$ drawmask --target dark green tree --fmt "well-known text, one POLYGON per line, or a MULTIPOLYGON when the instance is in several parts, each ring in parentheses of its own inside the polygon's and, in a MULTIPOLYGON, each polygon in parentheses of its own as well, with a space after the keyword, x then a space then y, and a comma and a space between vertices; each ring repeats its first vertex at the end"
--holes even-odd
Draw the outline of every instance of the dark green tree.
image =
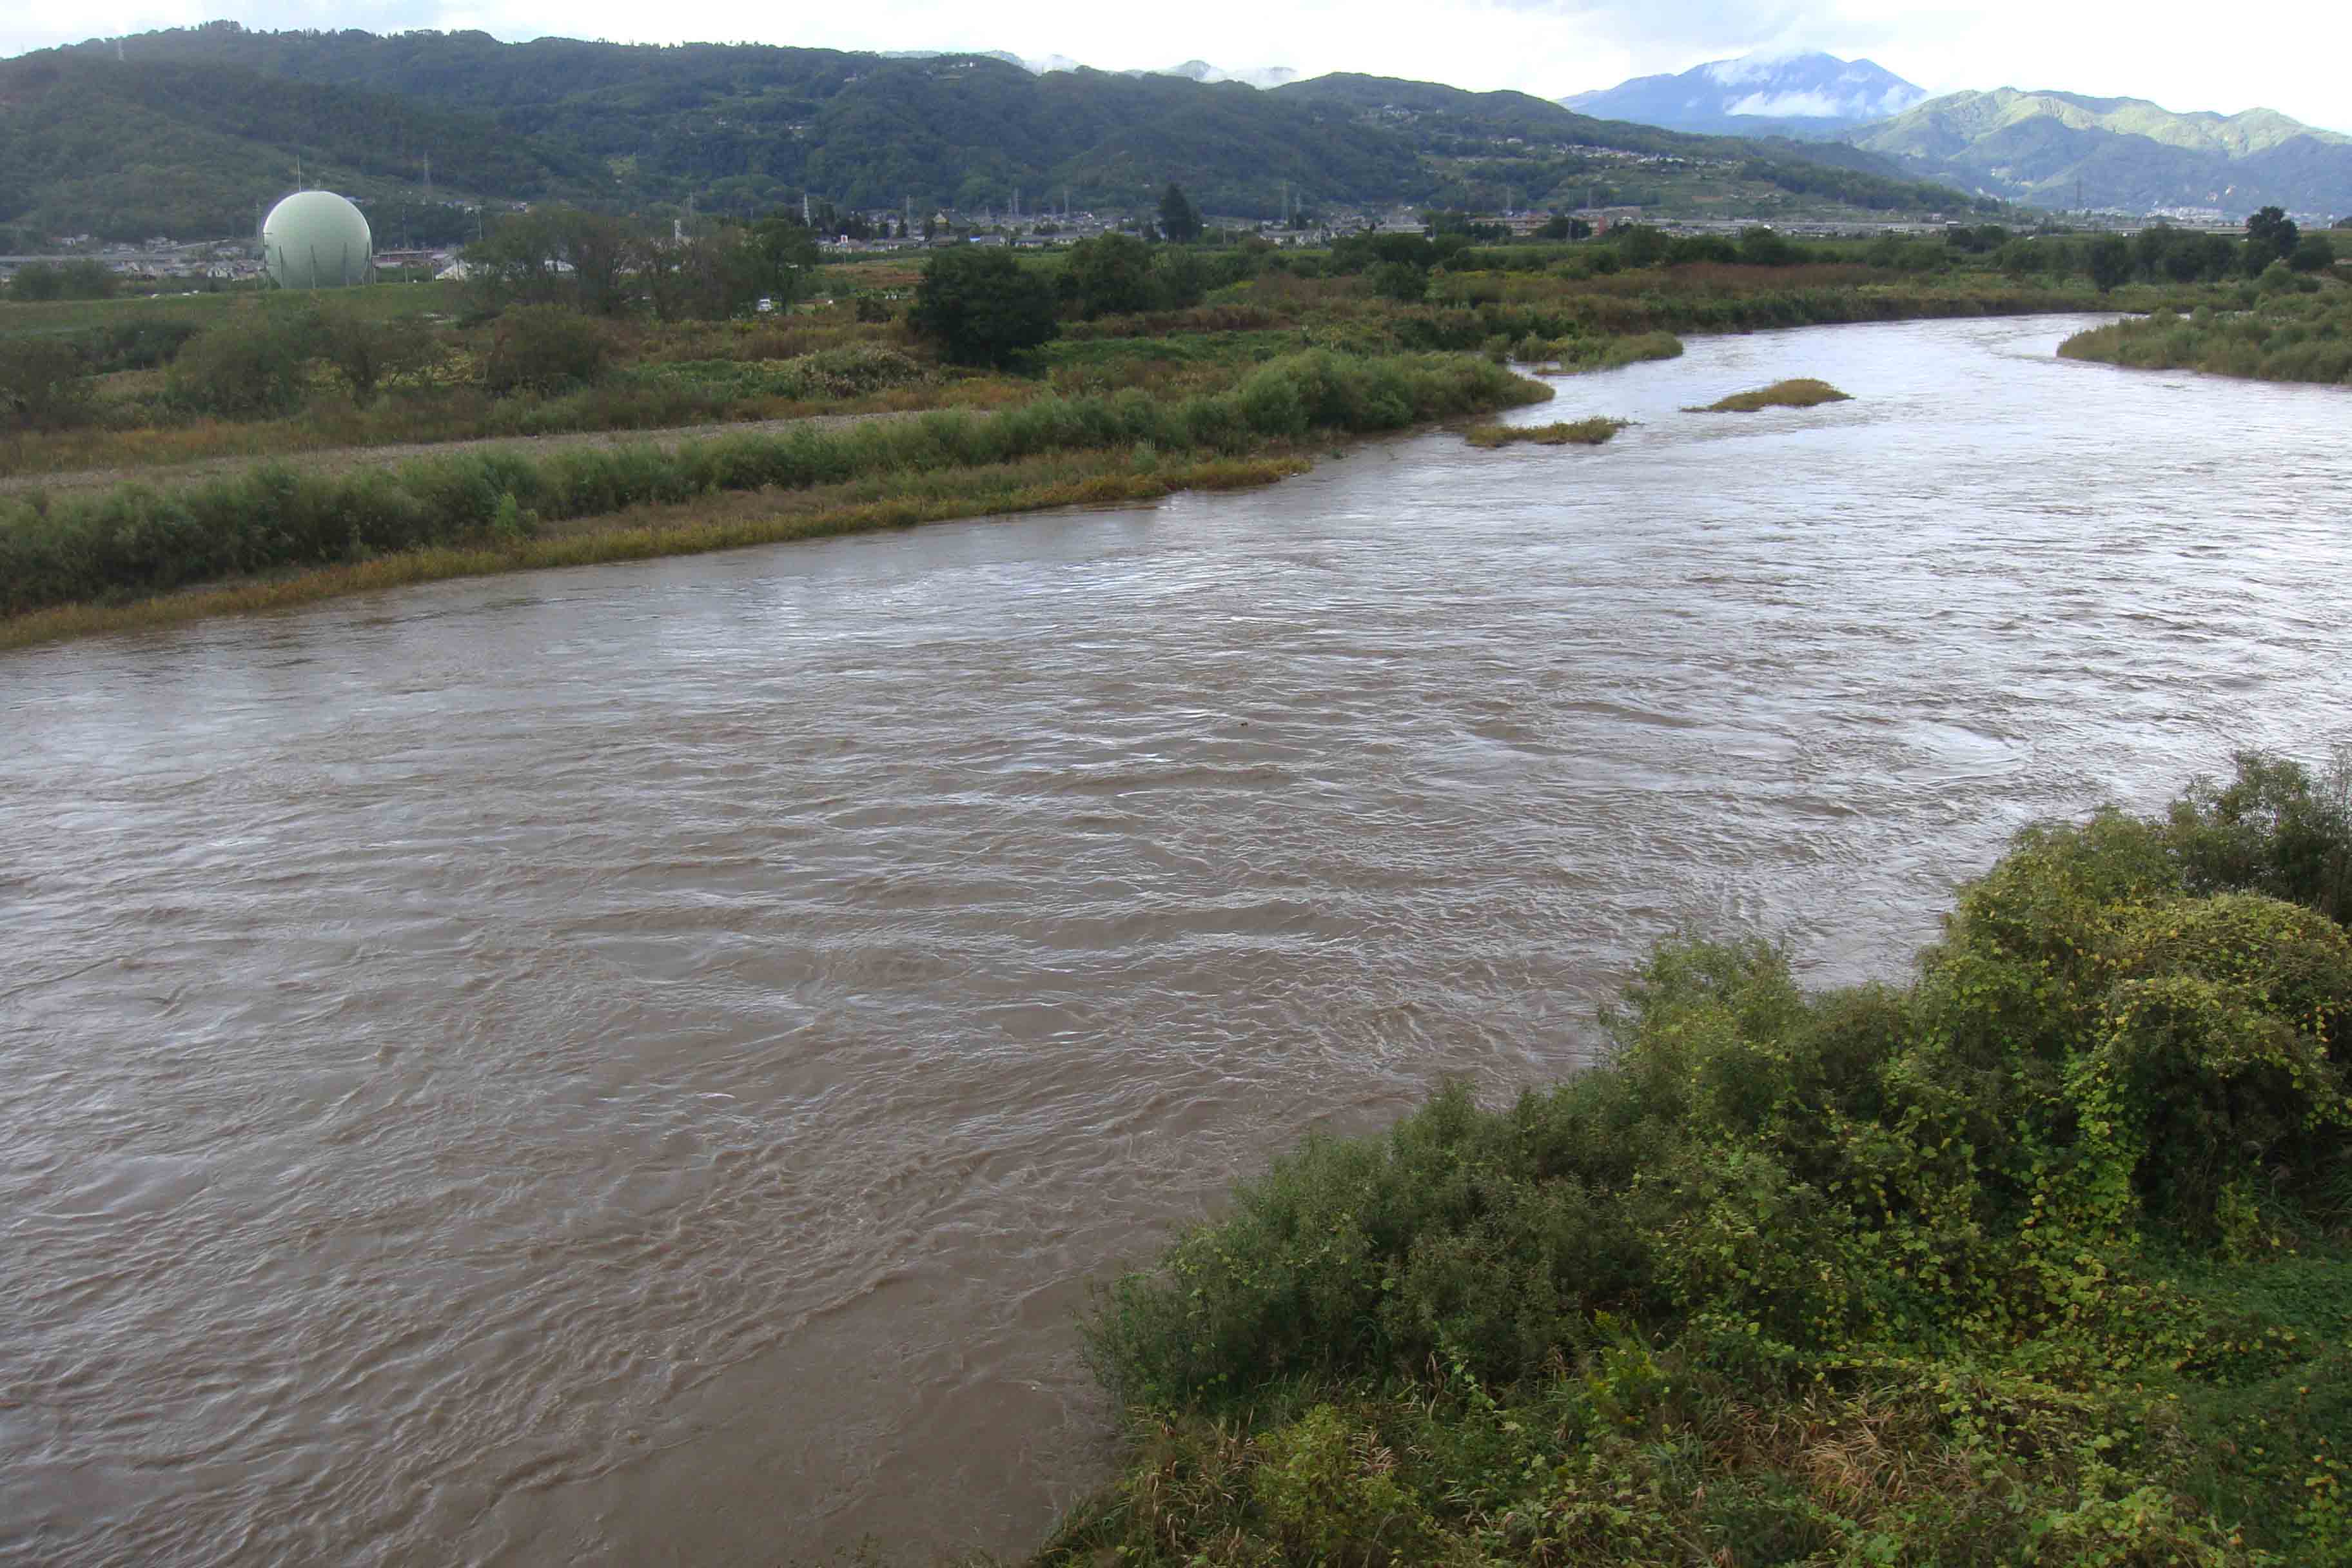
POLYGON ((639 240, 621 219, 576 208, 550 206, 510 216, 464 253, 474 286, 488 303, 566 303, 593 314, 617 314, 630 302, 632 291, 627 275, 639 258, 639 240))
MULTIPOLYGON (((723 226, 711 232, 680 240, 660 237, 642 243, 635 271, 659 320, 723 320, 746 312, 765 291, 772 272, 763 248, 748 229, 723 226)), ((787 273, 783 281, 793 283, 796 276, 787 273)))
POLYGON ((2105 233, 2091 240, 2085 254, 2086 267, 2095 287, 2103 294, 2129 279, 2135 269, 2131 245, 2119 236, 2105 233))
POLYGON ((1744 229, 1739 241, 1738 258, 1743 264, 1768 267, 1785 267, 1801 260, 1802 257, 1797 247, 1786 237, 1769 226, 1758 226, 1744 229))
POLYGON ((822 259, 815 233, 799 223, 793 215, 776 215, 754 224, 750 233, 758 251, 761 271, 761 290, 781 304, 800 298, 811 285, 822 259))
POLYGON ((1381 297, 1409 304, 1423 302, 1427 295, 1429 278, 1427 271, 1406 261, 1383 261, 1373 266, 1366 275, 1372 290, 1381 297))
POLYGON ((1188 244, 1199 237, 1202 226, 1200 214, 1180 185, 1171 180, 1161 195, 1159 208, 1160 230, 1167 240, 1177 244, 1188 244))
POLYGON ((1159 303, 1164 309, 1184 309, 1201 303, 1210 284, 1209 271, 1199 252, 1178 247, 1163 247, 1154 258, 1153 281, 1159 303))
POLYGON ((2303 237, 2286 258, 2288 266, 2297 272, 2311 273, 2322 271, 2334 264, 2336 255, 2335 247, 2324 235, 2314 233, 2303 237))
POLYGON ((959 245, 934 256, 926 267, 908 319, 915 331, 937 341, 948 358, 960 363, 1001 365, 1051 339, 1058 330, 1055 292, 1051 281, 1023 268, 1010 250, 959 245))
POLYGON ((1566 215, 1555 215, 1538 232, 1538 237, 1552 240, 1581 240, 1591 237, 1592 229, 1587 221, 1566 215))
POLYGON ((1670 248, 1669 237, 1661 230, 1647 225, 1632 225, 1613 230, 1611 237, 1624 265, 1637 268, 1654 265, 1664 259, 1670 248))
POLYGON ((11 280, 10 298, 22 301, 50 301, 62 298, 64 283, 60 271, 53 263, 34 260, 19 268, 11 280))
POLYGON ((1089 320, 1106 314, 1129 313, 1152 309, 1162 301, 1153 273, 1151 251, 1139 237, 1112 231, 1081 241, 1072 248, 1064 274, 1070 290, 1082 313, 1089 320))
POLYGON ((2283 260, 2293 252, 2300 238, 2299 226, 2277 205, 2264 206, 2246 220, 2247 242, 2242 264, 2248 276, 2257 276, 2273 262, 2283 260))

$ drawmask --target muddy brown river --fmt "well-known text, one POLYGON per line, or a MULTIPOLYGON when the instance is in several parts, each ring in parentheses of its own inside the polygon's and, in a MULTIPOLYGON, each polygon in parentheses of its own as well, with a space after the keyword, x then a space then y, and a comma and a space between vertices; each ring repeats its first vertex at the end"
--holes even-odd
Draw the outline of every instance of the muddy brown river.
POLYGON ((1695 342, 1683 360, 1570 381, 1527 421, 1612 413, 1641 422, 1605 448, 1475 450, 1444 433, 1368 446, 1276 489, 432 587, 0 658, 0 1558, 89 1564, 821 1561, 868 1535, 893 1554, 1029 1545, 1108 1462, 1106 1415, 1075 1352, 1083 1289, 1310 1128, 1373 1128, 1454 1074, 1497 1093, 1572 1071, 1598 1045, 1593 1015, 1655 937, 1677 927, 1781 932, 1816 981, 1898 973, 1949 892, 2025 820, 2111 798, 2147 806, 2242 744, 2314 754, 2352 727, 2352 393, 2123 372, 2050 357, 2072 321, 2042 319, 1841 328, 1695 342), (1678 410, 1793 374, 1831 379, 1855 402, 1738 417, 1678 410))

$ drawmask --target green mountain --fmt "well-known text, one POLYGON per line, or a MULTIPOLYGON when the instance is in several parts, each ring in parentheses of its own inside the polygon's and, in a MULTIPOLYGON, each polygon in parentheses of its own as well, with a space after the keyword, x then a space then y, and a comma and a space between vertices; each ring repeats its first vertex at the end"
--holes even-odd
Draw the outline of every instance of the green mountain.
POLYGON ((1312 205, 1492 205, 1509 194, 1524 206, 1702 190, 1716 201, 1828 203, 1878 209, 1951 207, 1960 197, 1917 184, 1893 162, 1854 150, 1692 136, 1586 118, 1532 97, 1361 77, 1322 78, 1267 90, 1174 76, 1029 70, 990 55, 903 57, 758 46, 627 46, 551 38, 509 45, 480 33, 257 32, 221 21, 0 61, 0 225, 42 234, 88 231, 112 237, 245 232, 256 205, 288 188, 298 155, 310 180, 401 211, 412 226, 464 222, 418 207, 427 155, 438 195, 506 201, 559 198, 639 209, 693 201, 700 211, 751 213, 799 204, 804 192, 849 208, 974 208, 1149 207, 1171 178, 1211 213, 1274 216, 1286 199, 1312 205))
POLYGON ((1339 73, 1274 89, 1268 96, 1313 103, 1409 135, 1429 161, 1456 160, 1456 188, 1508 186, 1534 206, 1580 204, 1596 180, 1619 188, 1620 199, 1664 185, 1691 196, 1709 184, 1740 183, 1792 196, 1875 211, 1966 209, 1970 201, 1952 188, 1918 180, 1895 160, 1840 143, 1686 133, 1628 121, 1598 120, 1516 91, 1475 93, 1444 85, 1339 73))
POLYGON ((2296 212, 2330 215, 2352 210, 2352 138, 2307 127, 2271 110, 2254 110, 2232 116, 2172 113, 2147 100, 2003 89, 1948 95, 1847 135, 1849 143, 1891 158, 1916 175, 2038 205, 2074 206, 2078 182, 2084 205, 2141 211, 2166 206, 2215 207, 2235 216, 2271 204, 2296 212))
MULTIPOLYGON (((381 92, 289 80, 238 67, 203 62, 122 61, 88 51, 49 51, 0 62, 0 223, 34 235, 88 233, 116 239, 243 235, 257 227, 260 206, 295 187, 298 158, 303 181, 372 199, 381 240, 398 237, 402 199, 419 187, 428 158, 436 186, 527 200, 590 186, 597 169, 593 160, 506 132, 487 118, 381 92)), ((462 223, 453 213, 433 215, 441 226, 462 223)))

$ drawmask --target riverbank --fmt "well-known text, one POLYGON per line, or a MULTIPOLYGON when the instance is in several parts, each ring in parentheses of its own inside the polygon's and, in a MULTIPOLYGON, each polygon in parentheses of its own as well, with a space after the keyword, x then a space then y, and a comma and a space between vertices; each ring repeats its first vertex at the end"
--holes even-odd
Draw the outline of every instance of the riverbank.
POLYGON ((2236 378, 2352 386, 2352 289, 2338 283, 2307 292, 2289 290, 2275 293, 2245 310, 2198 306, 2185 315, 2168 309, 2074 334, 2059 346, 2061 356, 2138 369, 2189 370, 2236 378))
POLYGON ((0 501, 0 648, 91 632, 169 624, 439 578, 709 550, 1068 504, 1150 499, 1181 489, 1269 482, 1302 468, 1301 444, 1318 437, 1365 434, 1547 400, 1552 389, 1485 360, 1457 353, 1350 357, 1316 350, 1261 364, 1228 393, 1156 400, 1139 392, 1039 399, 1000 414, 934 413, 908 420, 656 446, 583 447, 541 456, 502 449, 333 475, 275 465, 174 491, 129 486, 99 495, 0 501), (631 508, 679 509, 725 494, 800 498, 708 518, 670 510, 639 518, 631 508))
POLYGON ((1184 491, 1236 489, 1269 484, 1307 470, 1314 459, 1301 451, 1276 451, 1242 458, 1142 458, 1117 453, 1036 459, 954 471, 951 481, 916 486, 873 479, 783 495, 761 490, 633 507, 570 521, 559 530, 500 542, 434 545, 356 562, 307 568, 112 604, 68 603, 0 622, 0 651, 77 637, 161 628, 226 616, 279 610, 345 596, 449 579, 683 555, 900 528, 978 516, 1028 512, 1060 507, 1143 503, 1184 491))
POLYGON ((1663 942, 1610 1019, 1617 1049, 1607 1064, 1496 1110, 1453 1088, 1381 1139, 1313 1139, 1235 1191, 1228 1212, 1101 1293, 1086 1328, 1093 1361, 1132 1424, 1123 1474, 1070 1514, 1035 1568, 1085 1564, 1927 1562, 2254 1564, 2346 1562, 2352 1542, 2352 1079, 2340 1058, 2352 1031, 2352 753, 2326 775, 2247 754, 2227 785, 2198 784, 2166 814, 2036 828, 1969 885, 1912 984, 1801 991, 1784 952, 1759 942, 1663 942))

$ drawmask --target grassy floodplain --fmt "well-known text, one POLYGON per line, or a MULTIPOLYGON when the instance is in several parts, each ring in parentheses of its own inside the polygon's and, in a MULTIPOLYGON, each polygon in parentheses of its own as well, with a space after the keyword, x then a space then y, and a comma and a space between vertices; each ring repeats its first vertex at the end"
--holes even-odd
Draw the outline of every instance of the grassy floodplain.
POLYGON ((1131 1423, 1124 1471, 1067 1518, 1034 1568, 1084 1565, 1896 1563, 2290 1565, 2352 1562, 2352 773, 2254 756, 2150 820, 2113 813, 2031 830, 1958 900, 1911 982, 1806 993, 1770 945, 1664 942, 1611 1017, 1614 1056, 1562 1085, 1490 1110, 1453 1088, 1381 1138, 1314 1138, 1236 1189, 1228 1209, 1100 1293, 1086 1327, 1092 1357, 1131 1423))
POLYGON ((426 459, 336 476, 266 464, 240 477, 166 491, 135 485, 93 495, 0 501, 0 645, 105 626, 152 625, 252 603, 277 604, 391 582, 647 554, 655 542, 701 549, 1076 501, 1136 499, 1200 484, 1224 487, 1293 472, 1292 447, 1317 436, 1371 432, 1541 400, 1551 391, 1477 356, 1431 354, 1358 358, 1311 349, 1258 366, 1229 393, 1157 400, 1133 388, 1111 395, 1044 396, 990 416, 943 411, 904 422, 691 442, 672 451, 649 447, 565 451, 540 459, 509 452, 426 459), (743 521, 717 531, 597 530, 542 542, 549 525, 735 492, 791 492, 861 483, 866 490, 827 512, 781 507, 772 528, 743 521), (289 570, 319 572, 311 585, 173 598, 176 591, 220 580, 289 570))
POLYGON ((1812 378, 1790 378, 1756 389, 1728 395, 1714 403, 1685 411, 1707 413, 1756 412, 1771 407, 1806 408, 1836 402, 1851 401, 1851 395, 1822 381, 1812 378))
POLYGON ((2242 378, 2352 386, 2352 289, 2339 285, 2311 293, 2281 290, 2243 310, 2218 310, 2206 304, 2185 314, 2168 310, 2077 333, 2060 345, 2061 355, 2139 369, 2189 370, 2242 378))
MULTIPOLYGON (((392 285, 330 298, 244 293, 0 305, 0 647, 455 574, 677 548, 1050 504, 1077 496, 1281 474, 1332 438, 1496 411, 1545 394, 1501 368, 1511 361, 1593 371, 1681 353, 1680 333, 1855 321, 2087 309, 2096 297, 2073 277, 2018 277, 1935 252, 1932 267, 1869 264, 1833 246, 1775 267, 1698 259, 1622 266, 1606 247, 1520 246, 1459 252, 1426 269, 1240 248, 1207 252, 1195 304, 1101 313, 1066 304, 1060 335, 1004 370, 952 365, 909 324, 904 305, 921 267, 896 258, 825 268, 816 306, 721 321, 588 316, 556 305, 501 306, 454 283, 392 285), (374 448, 884 413, 911 415, 912 432, 795 431, 688 441, 667 449, 461 451, 394 466, 374 448), (645 508, 723 511, 726 529, 697 531, 672 516, 648 535, 645 508), (849 482, 863 487, 828 523, 814 522, 806 497, 849 482), (251 466, 224 478, 174 473, 190 461, 251 466), (771 534, 751 532, 751 495, 770 501, 771 534), (1018 485, 1002 474, 1055 460, 1018 485)), ((2148 289, 2147 303, 2195 303, 2196 291, 2148 289)), ((1056 278, 1064 263, 1050 257, 1022 265, 1056 278)))

